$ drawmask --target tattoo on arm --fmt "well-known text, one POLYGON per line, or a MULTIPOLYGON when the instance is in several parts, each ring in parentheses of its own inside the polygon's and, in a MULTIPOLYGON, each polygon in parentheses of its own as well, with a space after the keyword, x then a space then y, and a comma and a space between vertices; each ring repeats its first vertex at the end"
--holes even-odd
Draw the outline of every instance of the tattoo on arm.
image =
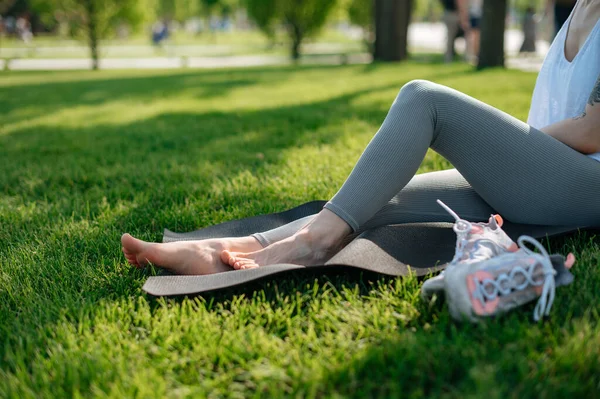
MULTIPOLYGON (((600 75, 598 78, 587 102, 590 106, 594 106, 595 104, 600 103, 600 75)), ((575 117, 574 116, 573 120, 578 120, 583 118, 587 115, 585 111, 580 115, 575 117)))
POLYGON ((590 95, 589 99, 588 100, 588 104, 593 107, 595 103, 600 103, 600 76, 599 76, 595 84, 595 86, 590 95))

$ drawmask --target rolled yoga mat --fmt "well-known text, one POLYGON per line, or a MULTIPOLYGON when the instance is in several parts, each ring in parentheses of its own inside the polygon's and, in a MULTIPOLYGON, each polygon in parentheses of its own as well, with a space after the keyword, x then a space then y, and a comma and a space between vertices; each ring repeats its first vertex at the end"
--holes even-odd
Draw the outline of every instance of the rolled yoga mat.
MULTIPOLYGON (((279 264, 244 270, 234 270, 215 274, 199 276, 166 275, 149 277, 143 287, 144 291, 153 296, 170 296, 191 295, 233 287, 267 278, 281 277, 287 274, 306 270, 326 272, 330 270, 343 268, 363 270, 390 276, 405 276, 412 273, 419 277, 442 270, 454 255, 456 239, 451 223, 412 223, 408 224, 385 226, 366 231, 355 238, 337 254, 323 265, 307 267, 293 264, 279 264)), ((163 242, 194 240, 213 238, 246 236, 256 232, 269 230, 320 211, 326 201, 313 201, 284 212, 258 216, 227 222, 186 233, 177 233, 164 229, 163 242)), ((521 235, 525 234, 539 239, 556 236, 588 228, 569 226, 542 226, 515 224, 505 222, 503 229, 515 241, 521 235)))

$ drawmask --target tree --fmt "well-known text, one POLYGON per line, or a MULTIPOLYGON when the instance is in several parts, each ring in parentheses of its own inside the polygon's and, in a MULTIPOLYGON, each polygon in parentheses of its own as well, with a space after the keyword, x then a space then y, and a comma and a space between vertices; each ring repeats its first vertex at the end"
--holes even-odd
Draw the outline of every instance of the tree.
POLYGON ((154 15, 151 15, 151 19, 155 20, 159 19, 163 19, 167 21, 173 20, 181 22, 190 17, 199 14, 202 4, 197 0, 154 0, 153 4, 149 3, 150 10, 154 11, 154 15))
POLYGON ((288 35, 292 41, 291 46, 291 55, 294 60, 298 59, 300 55, 300 47, 304 39, 317 33, 325 23, 328 15, 335 4, 336 0, 297 0, 293 1, 287 0, 283 0, 283 19, 288 35))
POLYGON ((322 28, 335 4, 337 0, 246 0, 248 13, 261 30, 266 33, 273 30, 277 24, 282 24, 290 40, 290 52, 292 59, 297 60, 300 56, 300 50, 302 43, 305 39, 314 35, 322 28))
POLYGON ((17 0, 0 0, 0 15, 2 15, 12 7, 16 1, 17 0))
POLYGON ((148 18, 151 12, 153 2, 142 0, 33 0, 32 5, 46 21, 53 21, 59 13, 71 26, 71 30, 75 32, 86 40, 90 49, 93 69, 98 69, 100 40, 106 37, 115 30, 118 23, 127 23, 134 29, 140 26, 142 22, 148 18))
POLYGON ((276 27, 278 17, 278 13, 276 9, 280 0, 248 0, 246 6, 247 12, 250 18, 254 21, 261 32, 271 40, 275 37, 276 27))
POLYGON ((350 0, 348 7, 348 17, 351 23, 362 28, 363 32, 363 40, 370 53, 373 54, 374 48, 374 39, 375 35, 374 22, 374 14, 373 16, 374 7, 373 0, 350 0))
POLYGON ((412 6, 413 0, 375 0, 375 36, 374 59, 381 61, 400 61, 408 57, 408 53, 407 47, 408 41, 408 29, 411 18, 412 6))
POLYGON ((483 6, 483 13, 481 21, 481 42, 479 54, 479 59, 477 69, 482 69, 492 67, 504 67, 504 38, 508 0, 485 0, 483 6))

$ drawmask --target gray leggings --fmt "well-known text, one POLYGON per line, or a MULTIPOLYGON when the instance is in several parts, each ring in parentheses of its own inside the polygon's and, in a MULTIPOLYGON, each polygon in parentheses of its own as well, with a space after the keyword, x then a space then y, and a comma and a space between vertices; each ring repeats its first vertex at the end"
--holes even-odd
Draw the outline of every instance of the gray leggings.
MULTIPOLYGON (((383 225, 419 222, 433 222, 452 221, 451 217, 436 203, 436 199, 441 199, 465 219, 476 221, 488 220, 490 213, 498 213, 511 222, 528 224, 557 225, 600 226, 600 163, 574 150, 550 136, 503 112, 455 90, 426 81, 418 80, 406 84, 399 93, 380 129, 365 150, 348 178, 336 194, 325 207, 346 221, 356 233, 383 225), (429 147, 451 162, 456 169, 415 175, 429 147)), ((307 223, 313 215, 275 229, 253 235, 265 246, 290 236, 307 223)))

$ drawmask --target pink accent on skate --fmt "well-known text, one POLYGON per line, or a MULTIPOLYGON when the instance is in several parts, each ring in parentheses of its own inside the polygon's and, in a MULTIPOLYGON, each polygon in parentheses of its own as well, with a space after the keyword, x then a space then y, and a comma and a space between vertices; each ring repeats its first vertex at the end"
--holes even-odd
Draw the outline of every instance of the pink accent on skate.
POLYGON ((477 288, 477 283, 476 285, 475 279, 482 281, 485 279, 489 279, 493 280, 494 276, 490 273, 485 271, 479 270, 472 274, 466 276, 467 287, 471 301, 472 308, 477 315, 487 315, 493 313, 497 307, 499 303, 499 298, 497 297, 493 300, 483 303, 478 299, 474 298, 473 295, 477 288))
POLYGON ((484 232, 484 231, 483 227, 475 225, 472 225, 472 227, 470 231, 473 234, 483 234, 484 232))
POLYGON ((496 221, 497 225, 500 227, 502 227, 503 223, 503 218, 498 214, 493 215, 493 216, 496 221))

